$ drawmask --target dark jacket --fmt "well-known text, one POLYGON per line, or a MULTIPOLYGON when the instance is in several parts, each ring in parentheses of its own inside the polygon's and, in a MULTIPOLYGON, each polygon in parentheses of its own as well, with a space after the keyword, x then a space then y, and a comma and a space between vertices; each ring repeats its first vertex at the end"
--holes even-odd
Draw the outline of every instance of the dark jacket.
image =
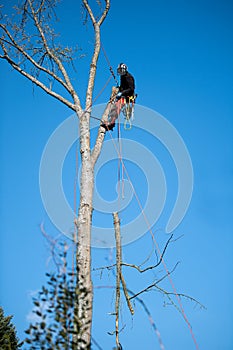
POLYGON ((121 75, 120 80, 120 85, 119 90, 122 94, 122 96, 126 97, 130 97, 134 95, 135 85, 134 77, 128 72, 127 71, 125 75, 121 75))

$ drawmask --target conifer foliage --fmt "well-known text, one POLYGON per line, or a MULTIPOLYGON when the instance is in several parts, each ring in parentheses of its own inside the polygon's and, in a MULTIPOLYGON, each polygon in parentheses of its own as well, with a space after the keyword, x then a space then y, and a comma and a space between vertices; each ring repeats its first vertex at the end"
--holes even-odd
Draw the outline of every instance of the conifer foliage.
POLYGON ((24 341, 28 344, 28 348, 32 350, 38 349, 43 350, 60 350, 58 349, 67 350, 77 349, 76 339, 75 335, 79 332, 79 321, 75 317, 74 309, 76 304, 75 301, 77 297, 78 293, 76 289, 76 279, 73 272, 67 271, 67 253, 65 249, 62 257, 63 265, 56 273, 46 273, 47 279, 46 285, 42 287, 37 296, 33 299, 35 319, 26 331, 27 337, 24 341))
POLYGON ((11 321, 13 316, 4 316, 4 312, 1 306, 0 308, 0 349, 3 350, 16 350, 21 349, 21 344, 20 344, 16 334, 15 326, 13 325, 11 321))

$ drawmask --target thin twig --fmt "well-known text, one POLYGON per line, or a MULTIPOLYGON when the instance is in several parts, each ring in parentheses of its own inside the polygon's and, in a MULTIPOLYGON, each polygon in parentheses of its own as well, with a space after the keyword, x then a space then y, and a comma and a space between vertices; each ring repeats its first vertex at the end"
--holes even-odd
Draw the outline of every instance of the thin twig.
POLYGON ((1 58, 6 60, 14 69, 30 80, 35 84, 41 88, 47 93, 60 101, 73 110, 76 111, 75 105, 63 97, 59 94, 53 91, 40 81, 32 75, 27 72, 20 67, 17 63, 10 58, 6 50, 3 45, 3 43, 1 43, 1 45, 4 51, 4 55, 1 55, 1 58))
POLYGON ((130 297, 130 301, 131 300, 140 295, 143 293, 147 292, 151 289, 157 285, 163 280, 174 272, 174 271, 178 265, 179 262, 178 262, 171 271, 167 273, 161 278, 155 282, 139 292, 134 295, 135 296, 130 297))
MULTIPOLYGON (((194 298, 186 294, 182 293, 177 293, 178 296, 181 297, 185 298, 193 302, 194 302, 202 308, 206 310, 207 308, 197 300, 194 298)), ((166 290, 162 288, 157 285, 154 286, 162 293, 167 296, 174 295, 175 295, 175 293, 166 291, 166 290)), ((171 300, 170 297, 169 300, 171 300)))
MULTIPOLYGON (((173 235, 172 234, 166 243, 166 244, 161 255, 159 260, 157 264, 147 267, 143 269, 140 268, 140 265, 131 264, 123 262, 121 262, 121 266, 131 267, 135 269, 141 273, 146 272, 146 271, 154 269, 160 265, 161 263, 167 248, 172 239, 173 235)), ((116 264, 112 264, 112 265, 105 266, 93 269, 96 271, 97 270, 110 269, 116 266, 116 264)))
MULTIPOLYGON (((44 67, 33 59, 33 56, 32 56, 26 52, 26 50, 17 43, 5 25, 1 24, 0 23, 0 28, 2 28, 9 38, 11 40, 9 41, 2 38, 0 39, 4 42, 5 42, 15 48, 19 52, 29 61, 38 69, 46 73, 51 76, 61 84, 65 89, 69 91, 67 84, 57 75, 52 71, 51 71, 47 68, 44 67)), ((43 54, 46 55, 46 54, 47 53, 43 54)))
POLYGON ((141 269, 140 266, 134 264, 122 263, 123 266, 131 267, 136 269, 141 273, 142 273, 149 270, 153 269, 159 266, 161 263, 163 259, 163 257, 170 242, 173 236, 173 234, 172 234, 166 243, 166 244, 160 257, 158 263, 152 266, 146 267, 148 268, 141 269))

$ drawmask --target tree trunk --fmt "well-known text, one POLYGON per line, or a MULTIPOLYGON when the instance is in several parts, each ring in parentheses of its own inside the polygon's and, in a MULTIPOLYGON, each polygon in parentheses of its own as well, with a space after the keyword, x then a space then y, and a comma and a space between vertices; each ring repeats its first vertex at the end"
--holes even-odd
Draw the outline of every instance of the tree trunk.
MULTIPOLYGON (((110 0, 104 0, 105 5, 103 8, 98 1, 100 14, 96 16, 89 4, 89 0, 81 0, 92 23, 95 37, 93 54, 91 59, 88 83, 86 93, 85 110, 82 109, 79 97, 74 88, 65 66, 67 62, 72 62, 72 57, 66 48, 60 48, 50 37, 54 30, 43 19, 51 16, 50 11, 54 9, 56 2, 52 2, 51 7, 42 6, 45 2, 26 0, 21 10, 17 9, 22 16, 22 21, 16 22, 8 20, 7 16, 2 16, 3 21, 0 25, 0 58, 5 60, 17 71, 51 96, 57 99, 71 109, 76 112, 80 126, 80 150, 82 163, 79 212, 76 223, 78 234, 78 239, 76 255, 77 281, 74 321, 75 334, 73 339, 75 344, 72 349, 83 350, 91 349, 92 301, 93 296, 91 276, 91 242, 92 208, 94 181, 94 166, 99 156, 104 139, 105 129, 100 127, 92 156, 90 148, 90 132, 89 128, 90 112, 93 102, 93 94, 98 60, 101 46, 100 35, 100 28, 106 17, 110 8, 110 0), (40 80, 41 72, 47 76, 49 81, 55 81, 70 94, 67 100, 62 94, 55 92, 53 84, 47 85, 44 79, 40 80), (35 45, 35 52, 30 49, 35 45), (24 43, 21 42, 24 37, 24 43)), ((107 112, 103 117, 103 122, 107 117, 107 112)))
POLYGON ((78 291, 78 296, 77 315, 79 322, 77 350, 90 349, 91 341, 92 309, 93 294, 91 276, 91 236, 92 214, 92 209, 93 187, 94 183, 93 168, 90 151, 89 113, 85 112, 80 121, 80 150, 82 161, 80 195, 80 203, 77 222, 78 238, 76 260, 77 271, 78 291))

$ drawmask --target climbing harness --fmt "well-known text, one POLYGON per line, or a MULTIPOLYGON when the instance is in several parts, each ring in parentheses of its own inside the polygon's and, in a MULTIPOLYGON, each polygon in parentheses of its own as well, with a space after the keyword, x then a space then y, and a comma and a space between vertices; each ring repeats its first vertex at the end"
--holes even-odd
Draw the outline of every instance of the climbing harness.
POLYGON ((124 129, 129 131, 132 127, 132 122, 134 118, 134 108, 135 102, 137 95, 133 96, 127 97, 123 97, 118 100, 111 101, 111 105, 108 117, 108 121, 109 125, 114 124, 117 118, 119 118, 121 111, 124 116, 125 119, 124 124, 124 129))
POLYGON ((124 127, 125 130, 130 130, 132 127, 132 122, 134 119, 134 108, 136 97, 136 95, 128 97, 127 97, 124 102, 124 104, 122 110, 123 115, 125 116, 124 127))

